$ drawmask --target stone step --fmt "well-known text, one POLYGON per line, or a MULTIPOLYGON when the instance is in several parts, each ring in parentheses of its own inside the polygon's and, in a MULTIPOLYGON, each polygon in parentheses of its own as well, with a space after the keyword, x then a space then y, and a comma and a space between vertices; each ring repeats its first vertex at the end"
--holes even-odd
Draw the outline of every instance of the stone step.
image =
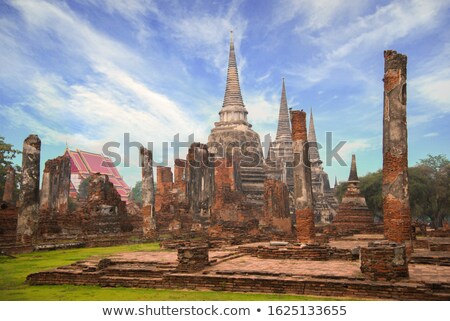
POLYGON ((162 283, 163 279, 160 277, 135 277, 113 276, 103 276, 99 278, 99 282, 100 286, 107 287, 138 287, 145 288, 156 287, 160 287, 162 283))
POLYGON ((153 278, 162 277, 164 273, 175 271, 175 269, 168 270, 166 269, 159 269, 155 267, 151 268, 147 267, 125 266, 120 265, 118 266, 111 266, 103 270, 105 274, 105 276, 110 277, 140 277, 153 278))

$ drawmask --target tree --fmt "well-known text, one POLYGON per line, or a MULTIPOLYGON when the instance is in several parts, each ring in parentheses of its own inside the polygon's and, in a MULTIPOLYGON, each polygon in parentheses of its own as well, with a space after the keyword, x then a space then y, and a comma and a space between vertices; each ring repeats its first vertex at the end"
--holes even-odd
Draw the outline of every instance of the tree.
POLYGON ((142 181, 138 181, 132 189, 132 191, 131 193, 133 197, 132 198, 133 201, 137 203, 142 203, 142 181))
MULTIPOLYGON (((444 221, 450 217, 450 162, 445 155, 438 155, 436 156, 428 155, 427 158, 420 160, 415 166, 408 169, 409 179, 410 208, 412 217, 430 223, 435 228, 442 227, 444 221)), ((360 177, 360 189, 363 196, 364 194, 369 209, 373 211, 376 216, 382 217, 382 171, 380 170, 374 173, 370 173, 363 177, 360 177)), ((347 188, 347 183, 341 183, 336 190, 336 195, 340 201, 347 188)))
POLYGON ((381 219, 383 217, 382 212, 382 171, 380 170, 374 173, 370 173, 360 179, 360 188, 362 195, 364 195, 366 199, 367 205, 371 211, 375 214, 375 216, 381 219))
POLYGON ((90 176, 82 180, 78 188, 78 194, 77 196, 78 200, 86 200, 88 196, 88 195, 90 176))
MULTIPOLYGON (((414 190, 418 194, 413 196, 421 199, 421 216, 429 219, 433 227, 437 228, 442 226, 445 219, 450 216, 450 162, 445 155, 441 154, 436 156, 427 155, 427 158, 420 160, 415 167, 416 174, 419 176, 421 184, 419 190, 414 190)), ((420 202, 413 199, 412 202, 420 202)))
POLYGON ((16 181, 14 193, 14 196, 17 201, 18 198, 18 187, 20 184, 21 171, 21 167, 17 165, 14 165, 13 160, 16 156, 16 155, 21 154, 21 151, 13 148, 13 145, 6 143, 3 137, 0 136, 0 195, 3 196, 4 188, 6 177, 6 173, 8 166, 12 166, 15 169, 16 173, 15 179, 16 181))

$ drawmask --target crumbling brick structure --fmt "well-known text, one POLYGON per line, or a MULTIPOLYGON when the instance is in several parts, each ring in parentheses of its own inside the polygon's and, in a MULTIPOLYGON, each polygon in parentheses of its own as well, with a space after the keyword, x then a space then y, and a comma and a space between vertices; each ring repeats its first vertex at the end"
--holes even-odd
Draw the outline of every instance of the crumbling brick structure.
POLYGON ((4 189, 3 197, 2 198, 3 202, 9 205, 14 205, 14 201, 13 196, 14 198, 15 177, 15 171, 13 167, 9 165, 6 169, 6 173, 4 189))
POLYGON ((186 189, 183 190, 183 184, 185 184, 185 180, 180 181, 180 169, 177 170, 176 183, 173 182, 173 175, 170 167, 163 167, 159 166, 157 169, 157 190, 155 200, 155 217, 158 233, 170 233, 173 235, 177 235, 185 231, 190 231, 192 224, 192 217, 188 215, 189 211, 189 203, 186 197, 186 189))
POLYGON ((313 198, 312 194, 311 171, 308 153, 307 135, 306 128, 306 113, 303 111, 291 111, 292 136, 294 156, 294 192, 297 234, 297 241, 304 243, 309 243, 313 242, 315 237, 314 224, 313 198))
POLYGON ((383 280, 387 281, 392 280, 397 280, 402 278, 406 278, 409 276, 408 265, 406 254, 405 245, 401 245, 391 242, 381 241, 383 242, 370 242, 368 246, 361 248, 360 253, 361 272, 372 280, 383 280))
POLYGON ((20 195, 20 206, 18 214, 17 233, 17 242, 21 244, 29 244, 36 240, 38 232, 39 216, 39 189, 40 167, 40 157, 41 141, 37 135, 29 135, 25 140, 23 145, 22 164, 22 181, 20 195))
POLYGON ((411 218, 409 200, 408 175, 408 159, 406 105, 407 101, 406 86, 406 73, 407 57, 392 50, 386 50, 384 54, 385 61, 384 88, 383 145, 383 186, 382 190, 383 200, 384 230, 385 237, 391 241, 399 243, 406 243, 409 250, 412 250, 411 233, 411 218))
POLYGON ((182 247, 178 249, 178 262, 177 271, 182 272, 195 272, 201 270, 209 265, 209 253, 208 246, 196 246, 182 247))
POLYGON ((263 224, 272 228, 276 231, 281 232, 288 237, 292 232, 292 223, 289 206, 289 194, 287 185, 280 180, 272 179, 268 179, 265 181, 264 206, 264 213, 263 224))
POLYGON ((129 228, 125 227, 127 217, 126 212, 126 204, 121 199, 120 195, 109 180, 108 175, 102 175, 97 173, 90 177, 89 182, 87 202, 83 209, 83 231, 89 234, 111 234, 118 233, 129 228))
POLYGON ((337 211, 337 214, 333 221, 333 225, 335 226, 338 233, 349 233, 349 234, 367 231, 374 227, 374 220, 373 215, 367 206, 365 198, 361 193, 359 187, 359 179, 357 174, 356 161, 355 155, 352 155, 351 169, 350 171, 346 193, 345 193, 337 211))
POLYGON ((151 151, 141 146, 140 152, 142 171, 142 208, 143 230, 143 238, 151 238, 155 237, 156 229, 156 225, 154 216, 155 210, 154 211, 155 199, 154 185, 153 174, 153 168, 152 164, 153 160, 151 151))
POLYGON ((187 190, 186 194, 190 204, 190 210, 194 218, 209 217, 211 216, 211 210, 214 192, 214 164, 210 160, 210 156, 207 145, 197 143, 193 143, 189 149, 187 157, 186 177, 187 183, 187 190))
POLYGON ((61 230, 61 220, 68 212, 68 208, 70 184, 70 177, 71 173, 70 166, 70 158, 66 153, 65 155, 46 161, 44 169, 42 187, 40 195, 40 220, 39 222, 41 234, 54 233, 59 233, 61 230))

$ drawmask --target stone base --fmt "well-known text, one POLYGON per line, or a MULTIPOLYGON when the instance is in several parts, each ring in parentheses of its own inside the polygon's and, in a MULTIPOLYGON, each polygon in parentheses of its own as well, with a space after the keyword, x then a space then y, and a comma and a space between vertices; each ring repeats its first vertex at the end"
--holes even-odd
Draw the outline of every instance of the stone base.
POLYGON ((396 280, 409 277, 408 265, 405 245, 400 245, 396 243, 385 241, 381 241, 379 242, 370 242, 367 248, 361 248, 360 253, 361 272, 367 276, 370 280, 396 280))
POLYGON ((203 269, 209 265, 209 254, 208 246, 197 246, 195 247, 182 247, 178 249, 178 264, 177 271, 182 272, 195 272, 203 269))

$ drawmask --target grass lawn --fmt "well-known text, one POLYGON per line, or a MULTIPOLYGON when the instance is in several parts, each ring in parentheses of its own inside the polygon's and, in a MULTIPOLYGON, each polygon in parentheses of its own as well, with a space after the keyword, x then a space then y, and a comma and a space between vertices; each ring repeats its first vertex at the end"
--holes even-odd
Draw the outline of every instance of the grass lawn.
POLYGON ((27 275, 33 273, 73 263, 73 262, 93 256, 107 256, 115 253, 137 251, 152 251, 159 250, 159 246, 157 243, 143 244, 95 248, 88 248, 39 252, 17 255, 16 258, 0 257, 0 301, 11 300, 43 300, 47 301, 66 300, 90 301, 94 300, 103 301, 121 301, 129 300, 138 301, 145 300, 149 301, 156 300, 167 301, 186 300, 190 301, 203 300, 268 300, 336 300, 332 298, 323 298, 289 295, 267 294, 251 294, 224 292, 168 290, 132 288, 105 288, 94 286, 79 286, 65 285, 43 286, 29 286, 25 281, 27 275))

